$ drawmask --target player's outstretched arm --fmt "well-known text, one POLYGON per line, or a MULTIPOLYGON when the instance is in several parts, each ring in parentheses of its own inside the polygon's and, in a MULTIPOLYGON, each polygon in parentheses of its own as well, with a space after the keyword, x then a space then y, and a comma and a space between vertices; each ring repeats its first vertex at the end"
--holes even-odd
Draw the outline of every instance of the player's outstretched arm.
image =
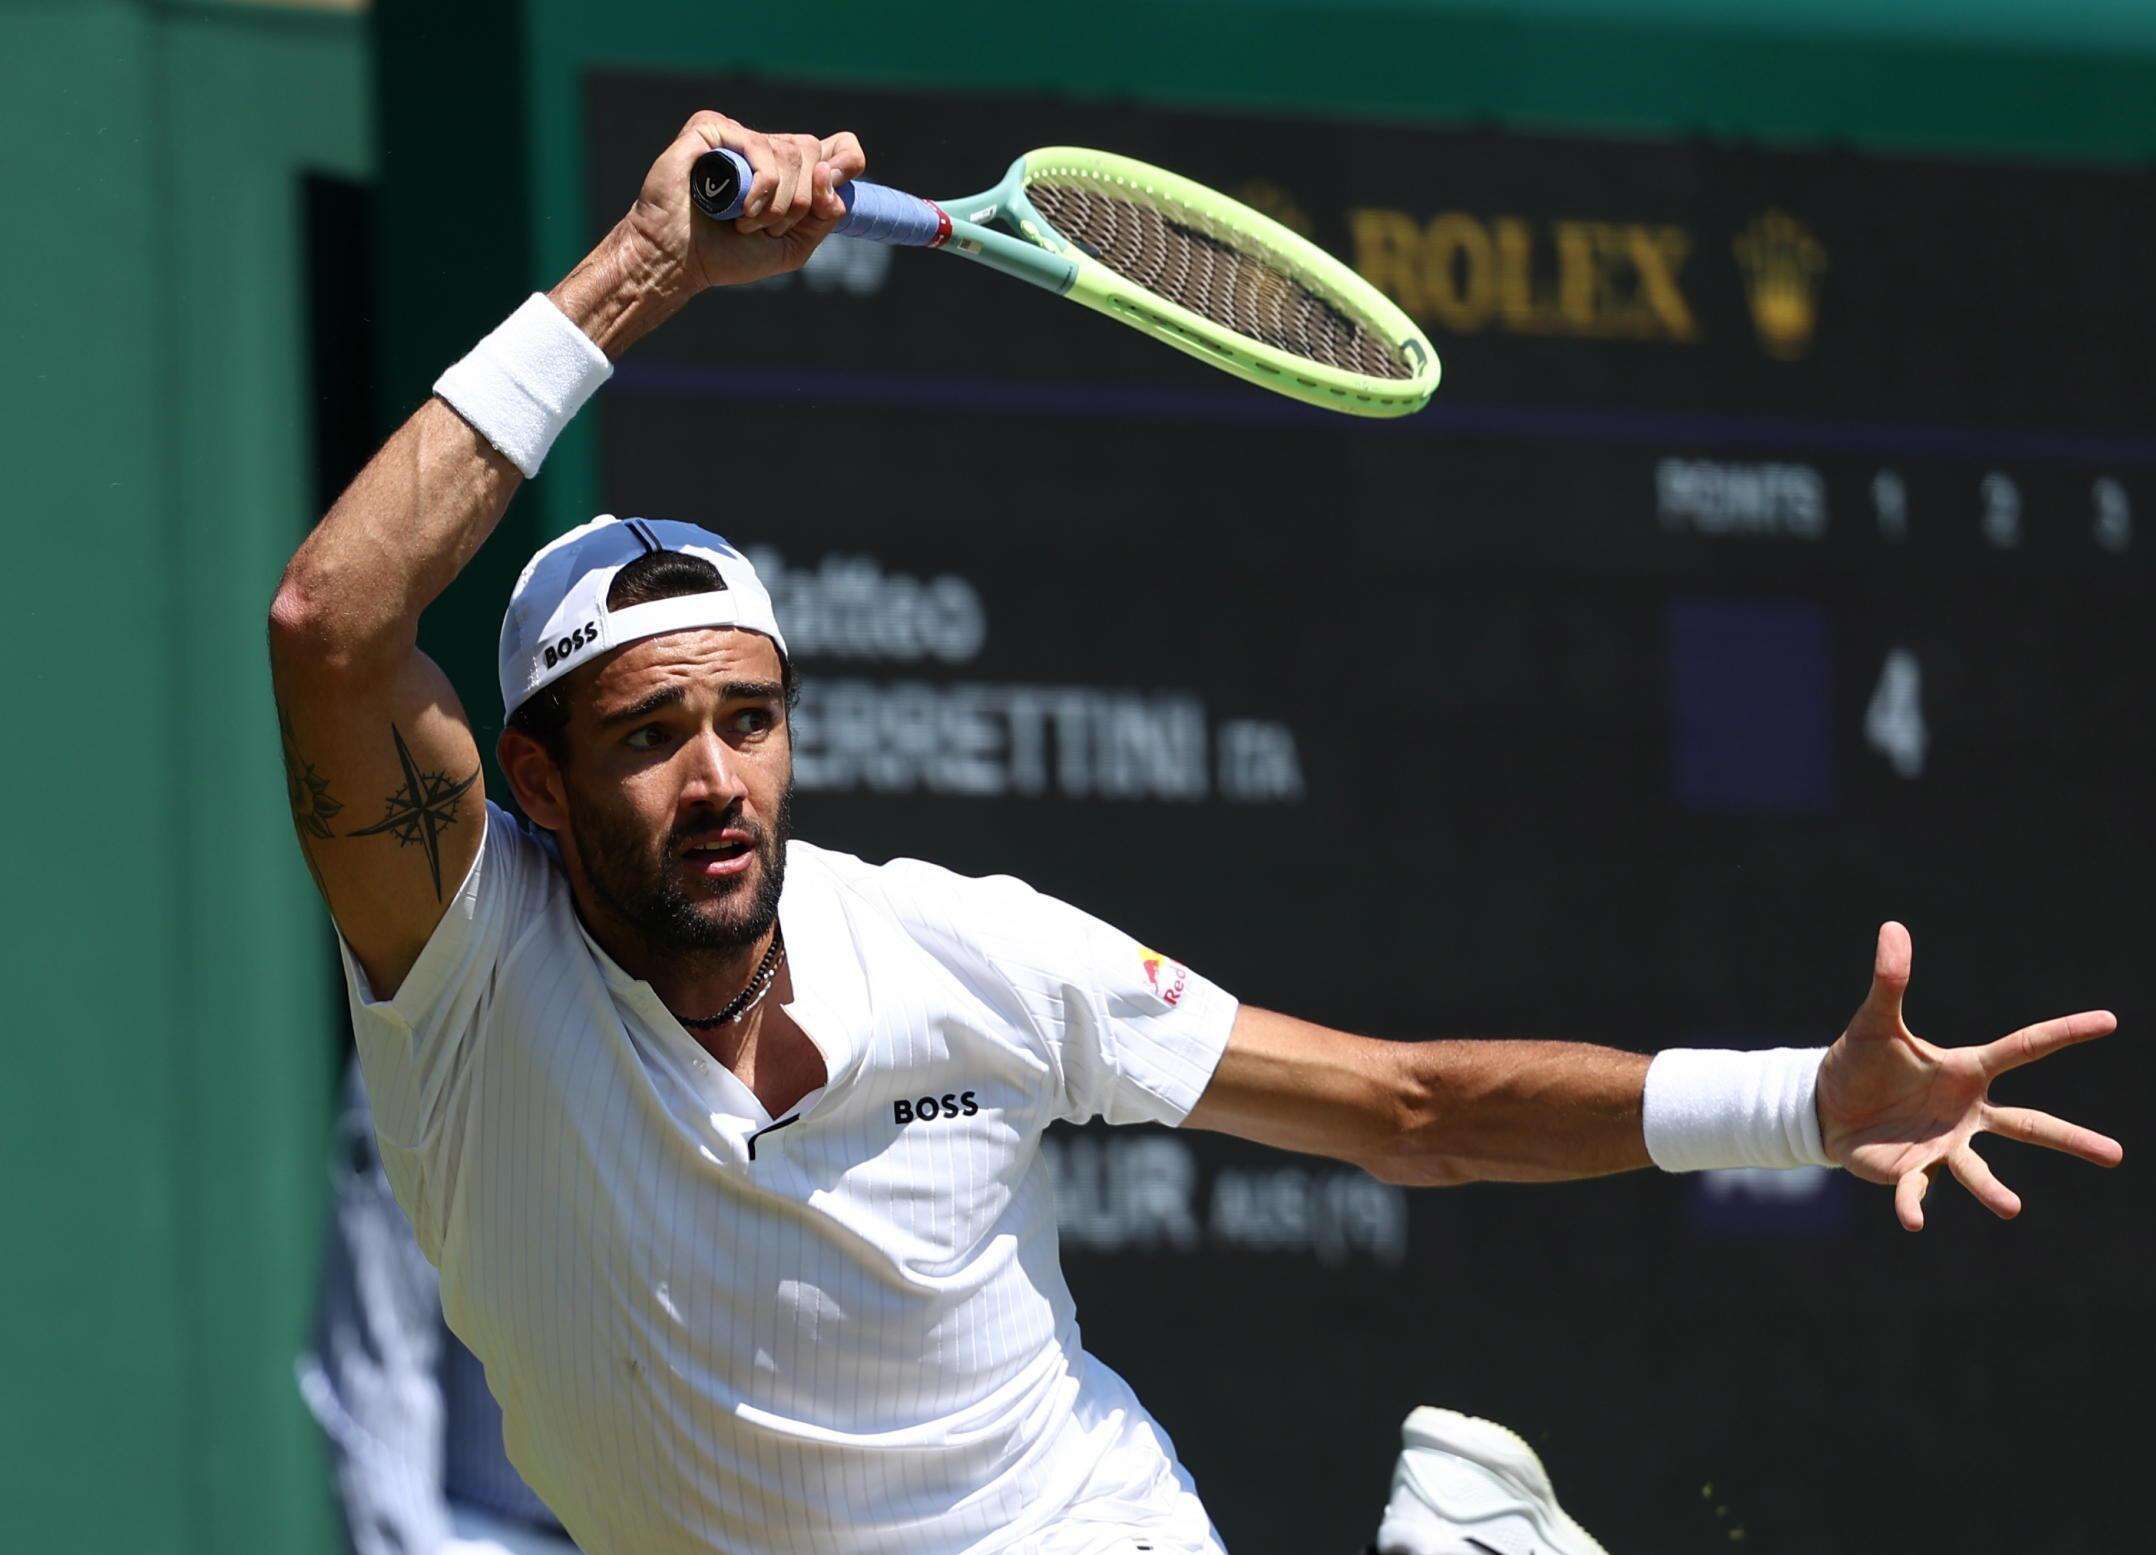
POLYGON ((1525 1040, 1389 1041, 1353 1035, 1247 1005, 1239 1011, 1223 1058, 1185 1125, 1223 1132, 1271 1146, 1348 1161, 1388 1181, 1410 1186, 1451 1186, 1477 1181, 1553 1181, 1602 1175, 1651 1165, 1642 1132, 1642 1093, 1648 1057, 1581 1043, 1525 1040))
MULTIPOLYGON (((485 541, 544 448, 524 427, 554 407, 519 402, 519 362, 487 362, 508 411, 491 439, 441 397, 429 399, 388 441, 306 539, 288 566, 270 612, 270 653, 295 825, 311 871, 378 996, 393 994, 417 959, 476 853, 484 831, 480 763, 468 720, 443 673, 416 647, 419 617, 485 541)), ((696 114, 654 163, 631 210, 536 310, 537 337, 489 338, 497 356, 535 338, 540 353, 592 356, 592 375, 635 342, 705 288, 757 279, 801 265, 845 210, 834 190, 866 165, 855 137, 764 136, 710 112, 696 114), (725 228, 694 215, 687 193, 694 158, 720 144, 744 153, 755 171, 743 218, 725 228)))
POLYGON ((1250 1007, 1240 1010, 1222 1061, 1186 1123, 1282 1148, 1344 1159, 1402 1185, 1442 1186, 1482 1180, 1546 1181, 1593 1176, 1656 1164, 1676 1169, 1748 1165, 1834 1164, 1894 1189, 1897 1214, 1908 1230, 1922 1229, 1921 1201, 1932 1177, 1944 1167, 1992 1211, 2010 1219, 2022 1207, 1971 1148, 1980 1132, 2054 1149, 2103 1167, 2119 1164, 2123 1148, 2102 1134, 2035 1110, 1992 1103, 1988 1088, 1999 1075, 2116 1028, 2109 1012, 2088 1012, 2042 1021, 1980 1046, 1942 1049, 1913 1035, 1901 1018, 1912 953, 1907 930, 1891 922, 1880 929, 1871 993, 1823 1059, 1818 1053, 1728 1054, 1672 1052, 1657 1059, 1581 1044, 1533 1041, 1390 1042, 1355 1036, 1250 1007))

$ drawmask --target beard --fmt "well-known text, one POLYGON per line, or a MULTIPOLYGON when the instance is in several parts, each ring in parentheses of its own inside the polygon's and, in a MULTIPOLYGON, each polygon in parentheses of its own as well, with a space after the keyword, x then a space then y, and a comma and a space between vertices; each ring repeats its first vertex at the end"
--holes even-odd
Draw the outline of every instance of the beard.
POLYGON ((697 815, 673 828, 654 845, 632 817, 592 804, 570 804, 568 817, 577 852, 596 897, 643 936, 653 951, 678 952, 733 952, 755 944, 776 921, 785 871, 785 845, 791 834, 791 780, 780 797, 774 825, 767 828, 743 814, 739 802, 722 813, 697 815), (719 826, 734 826, 750 834, 754 868, 717 889, 688 887, 675 866, 689 837, 719 826))

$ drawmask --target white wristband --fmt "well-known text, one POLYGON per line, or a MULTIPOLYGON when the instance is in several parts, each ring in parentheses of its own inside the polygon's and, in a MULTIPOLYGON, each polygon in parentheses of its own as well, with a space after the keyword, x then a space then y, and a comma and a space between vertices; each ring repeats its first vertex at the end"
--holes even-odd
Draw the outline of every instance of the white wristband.
POLYGON ((612 365, 603 352, 543 294, 534 294, 464 357, 441 375, 432 389, 528 478, 536 475, 552 443, 592 393, 612 375, 612 365))
POLYGON ((1674 1172, 1733 1167, 1784 1168, 1834 1164, 1824 1147, 1816 1106, 1817 1077, 1826 1049, 1778 1049, 1758 1052, 1670 1049, 1655 1056, 1647 1073, 1643 1106, 1646 1146, 1656 1166, 1674 1172))

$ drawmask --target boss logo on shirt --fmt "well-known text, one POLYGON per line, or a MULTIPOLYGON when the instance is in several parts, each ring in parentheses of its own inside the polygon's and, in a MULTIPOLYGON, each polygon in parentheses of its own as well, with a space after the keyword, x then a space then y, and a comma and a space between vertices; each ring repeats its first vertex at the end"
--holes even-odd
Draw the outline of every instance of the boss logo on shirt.
POLYGON ((894 1102, 894 1122, 902 1126, 917 1122, 932 1122, 941 1119, 976 1116, 980 1111, 975 1091, 968 1090, 961 1093, 944 1093, 941 1097, 927 1096, 912 1100, 901 1099, 894 1102))
POLYGON ((545 647, 544 652, 544 662, 548 668, 552 668, 559 662, 597 639, 596 622, 591 622, 577 627, 572 633, 545 647))

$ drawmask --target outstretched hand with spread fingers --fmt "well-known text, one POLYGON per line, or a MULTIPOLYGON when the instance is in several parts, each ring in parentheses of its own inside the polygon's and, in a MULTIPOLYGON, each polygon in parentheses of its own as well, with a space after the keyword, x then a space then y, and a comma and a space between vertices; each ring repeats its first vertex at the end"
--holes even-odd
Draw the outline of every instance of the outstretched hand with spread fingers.
POLYGON ((1994 1105, 1987 1094, 1994 1078, 2074 1044, 2106 1035, 2117 1027, 2109 1011, 2089 1011, 2041 1021, 1979 1046, 1942 1049, 1914 1035, 1903 1020, 1902 1001, 1910 979, 1912 947, 1907 929, 1891 921, 1879 930, 1870 994, 1827 1055, 1819 1076, 1817 1102, 1824 1143, 1835 1160, 1864 1180, 1894 1186, 1897 1217, 1906 1229, 1917 1232, 1925 1224, 1922 1204, 1932 1177, 1942 1165, 1977 1199, 2000 1218, 2014 1218, 2023 1205, 1973 1149, 1974 1136, 1984 1133, 2069 1154, 2105 1168, 2118 1165, 2124 1152, 2116 1140, 2038 1110, 1994 1105))

